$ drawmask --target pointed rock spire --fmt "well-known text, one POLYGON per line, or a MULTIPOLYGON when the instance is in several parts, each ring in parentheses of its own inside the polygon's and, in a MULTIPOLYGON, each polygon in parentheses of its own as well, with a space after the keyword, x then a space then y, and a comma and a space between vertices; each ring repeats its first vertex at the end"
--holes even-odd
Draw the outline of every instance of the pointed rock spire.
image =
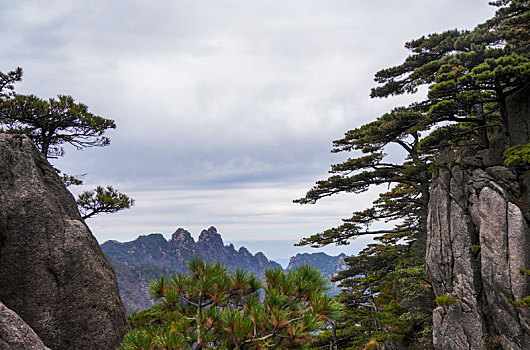
POLYGON ((198 241, 199 244, 202 245, 215 246, 219 246, 224 247, 224 244, 221 236, 217 231, 215 227, 211 226, 208 230, 203 230, 200 235, 198 241))
POLYGON ((195 243, 194 239, 192 237, 190 232, 182 228, 178 228, 172 235, 170 242, 174 243, 173 244, 173 245, 178 244, 186 244, 186 245, 195 243))

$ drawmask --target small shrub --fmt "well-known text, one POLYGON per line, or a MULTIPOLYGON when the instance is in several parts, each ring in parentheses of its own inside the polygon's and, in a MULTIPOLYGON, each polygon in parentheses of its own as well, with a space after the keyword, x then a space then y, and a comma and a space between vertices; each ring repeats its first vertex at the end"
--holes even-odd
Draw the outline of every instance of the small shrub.
POLYGON ((503 350, 503 348, 501 344, 500 345, 499 336, 497 335, 487 335, 485 341, 486 349, 489 350, 503 350))
POLYGON ((444 294, 437 298, 436 299, 435 301, 437 305, 441 306, 445 306, 453 304, 460 302, 459 300, 455 299, 449 295, 444 294))
POLYGON ((428 168, 428 172, 432 175, 433 178, 437 178, 439 173, 439 170, 445 167, 446 167, 446 165, 442 163, 431 163, 428 168))
POLYGON ((530 276, 530 270, 528 270, 524 268, 520 268, 519 271, 522 275, 530 276))
POLYGON ((525 145, 519 145, 512 147, 505 151, 504 156, 505 159, 504 164, 507 166, 530 165, 530 144, 525 145))
POLYGON ((380 343, 373 338, 363 347, 363 350, 379 350, 384 348, 384 345, 380 343))
POLYGON ((530 306, 530 296, 527 296, 523 298, 523 299, 515 301, 516 300, 510 299, 508 300, 510 304, 511 304, 516 307, 526 307, 530 306))

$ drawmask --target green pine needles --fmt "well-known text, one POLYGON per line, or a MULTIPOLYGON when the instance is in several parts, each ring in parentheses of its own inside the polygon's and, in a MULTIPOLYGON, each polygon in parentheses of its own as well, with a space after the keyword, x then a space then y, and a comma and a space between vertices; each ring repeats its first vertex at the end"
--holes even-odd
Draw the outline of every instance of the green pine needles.
MULTIPOLYGON (((465 148, 476 152, 496 146, 506 148, 506 165, 524 167, 530 164, 530 145, 516 146, 510 125, 509 98, 530 85, 530 3, 526 0, 501 0, 490 3, 498 8, 492 18, 470 30, 453 29, 420 37, 405 44, 411 53, 401 64, 381 70, 375 74, 376 87, 371 90, 371 98, 383 98, 416 92, 421 88, 427 89, 427 97, 407 106, 396 107, 370 122, 347 131, 342 139, 334 141, 332 152, 346 152, 348 159, 331 166, 329 178, 318 181, 297 203, 313 204, 324 198, 343 193, 359 194, 382 184, 389 189, 365 209, 357 211, 334 227, 302 239, 298 244, 319 247, 331 244, 343 245, 360 235, 375 235, 377 240, 355 257, 347 259, 348 269, 340 273, 335 280, 340 281, 343 291, 339 297, 347 311, 334 328, 321 334, 313 347, 321 349, 348 349, 403 348, 432 349, 432 308, 453 303, 452 297, 443 295, 436 299, 425 266, 429 188, 446 161, 435 161, 450 149, 465 148), (399 146, 406 156, 401 158, 395 154, 386 155, 399 146)), ((473 245, 472 251, 477 257, 481 247, 473 245)))
POLYGON ((510 148, 504 153, 505 161, 505 165, 514 167, 517 166, 530 166, 530 144, 525 145, 518 145, 510 148))
POLYGON ((449 295, 445 294, 436 298, 436 304, 440 306, 446 306, 454 304, 460 302, 460 301, 456 299, 449 295))
POLYGON ((234 273, 227 272, 227 267, 217 263, 206 263, 200 259, 192 259, 187 264, 190 274, 179 273, 169 278, 162 277, 149 285, 149 294, 160 302, 152 308, 132 315, 131 320, 134 329, 126 335, 120 349, 124 350, 157 349, 226 349, 305 348, 312 338, 314 333, 321 330, 339 317, 341 313, 340 304, 334 301, 326 293, 329 289, 328 283, 315 268, 304 266, 286 273, 278 269, 265 271, 265 281, 259 280, 255 275, 239 270, 234 273))

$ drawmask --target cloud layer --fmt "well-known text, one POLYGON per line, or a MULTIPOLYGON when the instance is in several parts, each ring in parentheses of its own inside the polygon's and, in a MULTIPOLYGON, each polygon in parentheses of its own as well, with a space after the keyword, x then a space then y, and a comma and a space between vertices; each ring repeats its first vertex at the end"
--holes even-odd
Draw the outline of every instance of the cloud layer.
POLYGON ((142 233, 160 231, 169 236, 179 225, 198 233, 203 228, 216 225, 227 241, 287 239, 293 241, 338 223, 340 218, 369 203, 375 193, 355 198, 344 196, 312 206, 299 207, 290 201, 302 196, 315 180, 325 177, 329 164, 339 162, 345 156, 329 154, 331 141, 341 137, 345 131, 371 120, 394 106, 408 103, 412 97, 406 96, 385 100, 370 100, 368 96, 375 71, 401 62, 407 53, 403 46, 404 42, 428 33, 454 28, 470 28, 492 15, 493 9, 480 0, 420 1, 246 1, 68 1, 0 1, 0 23, 3 45, 0 70, 6 71, 22 65, 25 75, 18 91, 49 97, 59 94, 69 94, 90 106, 92 112, 115 120, 119 129, 109 132, 112 142, 109 148, 78 151, 68 148, 65 157, 54 163, 70 174, 86 174, 88 184, 111 184, 134 197, 138 205, 127 212, 92 219, 89 223, 99 241, 110 239, 129 240, 142 233))

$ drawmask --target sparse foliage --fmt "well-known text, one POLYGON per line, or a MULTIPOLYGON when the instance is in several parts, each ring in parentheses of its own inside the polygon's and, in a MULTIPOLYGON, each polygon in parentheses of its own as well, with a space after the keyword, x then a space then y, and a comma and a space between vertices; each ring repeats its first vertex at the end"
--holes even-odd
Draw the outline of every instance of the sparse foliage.
POLYGON ((22 68, 18 67, 13 71, 5 73, 0 72, 0 100, 11 97, 14 93, 14 83, 18 82, 22 80, 22 68))
MULTIPOLYGON (((22 79, 22 71, 20 67, 15 70, 5 74, 0 71, 0 131, 11 133, 18 133, 27 135, 39 150, 43 157, 47 159, 63 156, 64 152, 62 145, 69 144, 79 150, 84 148, 98 146, 98 147, 110 145, 110 139, 103 134, 108 130, 116 127, 114 121, 95 115, 88 111, 88 106, 77 102, 70 96, 58 95, 56 99, 52 98, 46 100, 33 95, 22 95, 14 92, 14 84, 22 79)), ((112 213, 129 208, 134 204, 134 200, 123 194, 118 192, 110 186, 104 188, 99 186, 93 191, 86 191, 76 199, 84 220, 100 213, 112 213)), ((56 169, 65 186, 78 185, 84 184, 82 180, 71 175, 61 173, 60 169, 56 169)))
POLYGON ((134 205, 134 200, 126 195, 115 190, 112 186, 108 186, 105 188, 99 186, 93 191, 86 191, 79 195, 77 199, 77 204, 80 210, 83 219, 87 219, 95 215, 102 213, 113 213, 123 209, 127 209, 134 205))
POLYGON ((55 99, 51 98, 46 100, 33 95, 24 95, 15 94, 0 103, 0 122, 3 129, 13 133, 22 133, 28 135, 46 158, 54 158, 64 155, 64 149, 60 146, 67 143, 79 149, 96 146, 107 146, 110 142, 109 138, 103 135, 107 129, 116 127, 114 121, 90 113, 87 106, 81 103, 76 103, 71 96, 60 95, 55 99))

